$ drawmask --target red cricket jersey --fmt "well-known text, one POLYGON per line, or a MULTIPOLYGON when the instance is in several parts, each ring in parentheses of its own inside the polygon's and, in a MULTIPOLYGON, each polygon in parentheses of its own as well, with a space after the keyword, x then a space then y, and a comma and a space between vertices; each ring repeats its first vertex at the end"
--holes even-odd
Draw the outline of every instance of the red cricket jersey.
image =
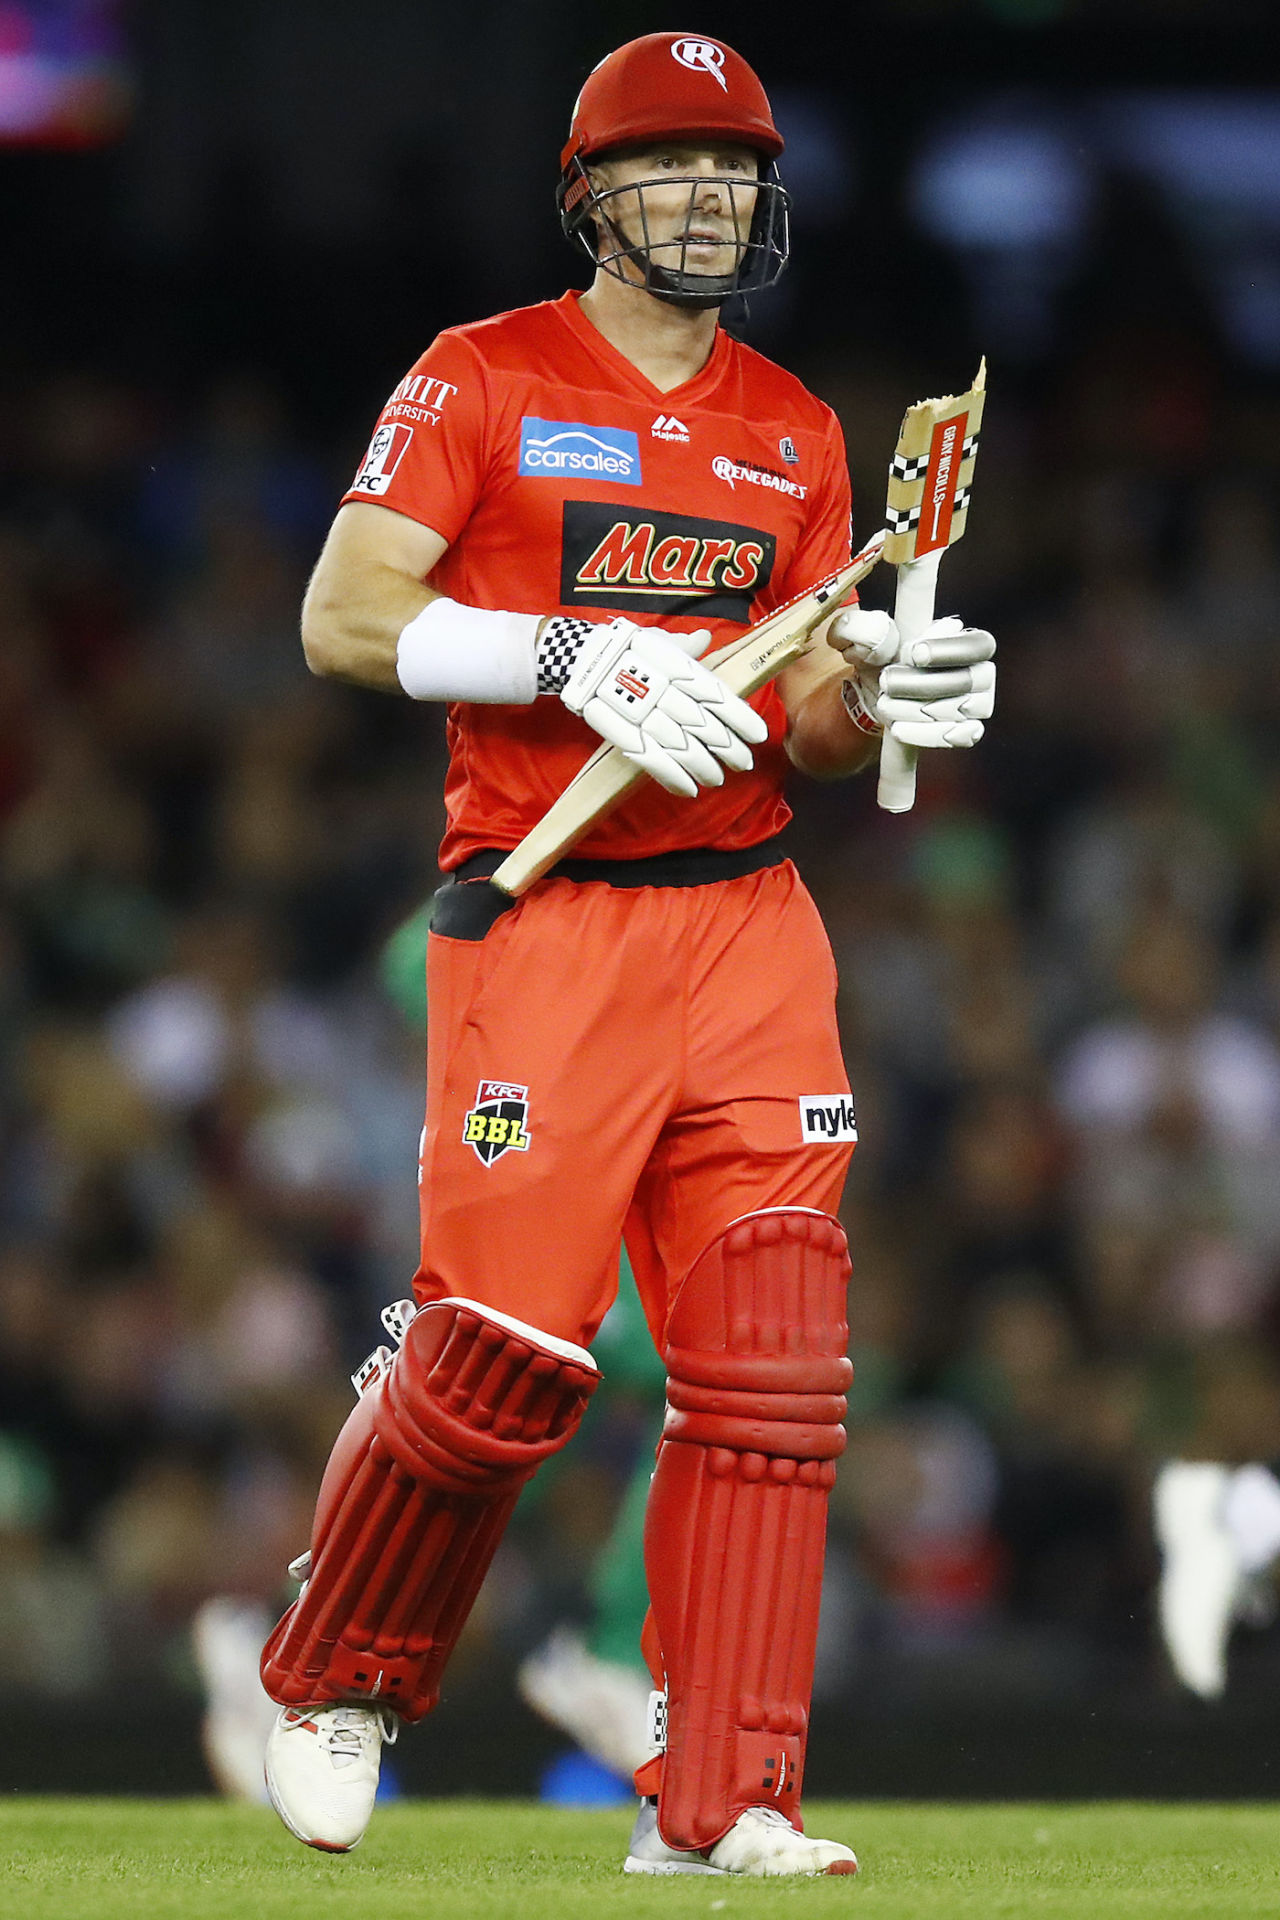
MULTIPOLYGON (((663 394, 597 332, 571 294, 442 333, 391 395, 346 500, 372 502, 428 525, 451 543, 430 584, 461 603, 487 609, 609 620, 618 615, 684 632, 706 625, 716 647, 847 561, 850 553, 850 497, 842 434, 833 413, 792 376, 719 330, 709 362, 690 382, 663 394)), ((514 848, 600 743, 597 734, 552 696, 529 706, 454 703, 449 707, 444 868, 454 868, 480 847, 514 848)), ((688 847, 741 848, 768 839, 791 817, 783 796, 786 718, 779 695, 771 686, 752 697, 771 729, 750 773, 727 772, 724 785, 684 800, 645 780, 573 849, 582 858, 632 858, 688 847)))

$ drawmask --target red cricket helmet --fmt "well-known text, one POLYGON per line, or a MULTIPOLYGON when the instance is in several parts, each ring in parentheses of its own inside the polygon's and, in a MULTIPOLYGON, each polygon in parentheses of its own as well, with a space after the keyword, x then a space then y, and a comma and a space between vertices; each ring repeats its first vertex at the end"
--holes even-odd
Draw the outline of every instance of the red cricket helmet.
MULTIPOLYGON (((637 38, 611 53, 592 70, 575 103, 568 140, 563 149, 557 199, 563 230, 599 266, 632 283, 639 267, 643 288, 662 299, 691 306, 717 306, 730 296, 772 285, 785 267, 789 248, 788 201, 774 163, 784 147, 762 84, 744 58, 717 40, 684 34, 658 33, 637 38), (644 203, 644 186, 600 187, 587 165, 621 149, 668 137, 743 145, 762 156, 749 232, 739 239, 735 271, 715 276, 687 270, 687 244, 680 239, 653 240, 644 203), (638 205, 642 237, 624 232, 622 207, 638 205)), ((699 182, 690 177, 690 211, 699 182)), ((724 181, 732 207, 735 182, 724 181)))
POLYGON ((719 41, 682 34, 654 33, 630 41, 599 62, 588 77, 574 106, 569 137, 560 157, 563 170, 577 157, 585 158, 656 136, 710 136, 739 142, 775 161, 785 145, 774 123, 767 95, 755 72, 741 56, 719 41))

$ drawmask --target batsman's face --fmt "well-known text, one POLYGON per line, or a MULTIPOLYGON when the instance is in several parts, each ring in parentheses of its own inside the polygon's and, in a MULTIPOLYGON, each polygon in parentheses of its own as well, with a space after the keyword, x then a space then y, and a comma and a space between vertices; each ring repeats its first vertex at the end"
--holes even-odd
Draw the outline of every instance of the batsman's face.
MULTIPOLYGON (((715 275, 730 274, 736 269, 749 234, 757 196, 759 156, 749 148, 733 145, 711 147, 678 143, 665 143, 642 151, 614 156, 593 169, 600 187, 615 190, 604 204, 610 220, 633 245, 647 248, 654 263, 671 271, 715 275)), ((640 278, 642 270, 627 260, 622 264, 640 278)))

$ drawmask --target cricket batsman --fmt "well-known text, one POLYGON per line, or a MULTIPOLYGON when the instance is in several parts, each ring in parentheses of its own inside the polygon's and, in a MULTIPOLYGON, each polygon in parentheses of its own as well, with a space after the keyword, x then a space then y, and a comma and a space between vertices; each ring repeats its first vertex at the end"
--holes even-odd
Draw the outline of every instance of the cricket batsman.
POLYGON ((595 267, 588 291, 443 332, 393 391, 326 543, 303 606, 303 646, 313 671, 448 706, 447 825, 429 951, 428 1085, 420 1167, 422 1258, 397 1349, 372 1363, 322 1480, 303 1590, 267 1642, 261 1673, 280 1710, 266 1756, 272 1803, 299 1840, 338 1853, 358 1844, 373 1808, 381 1744, 426 1714, 523 1483, 570 1439, 600 1376, 587 1347, 613 1299, 621 1237, 667 1374, 668 1410, 645 1522, 655 1736, 625 1870, 661 1874, 811 1875, 857 1871, 850 1847, 804 1834, 800 1803, 829 1493, 845 1434, 848 1252, 835 1212, 857 1132, 834 1016, 835 966, 814 906, 779 844, 788 767, 825 779, 856 773, 887 728, 911 746, 970 747, 992 709, 993 641, 953 619, 929 625, 903 665, 890 617, 854 609, 835 615, 821 644, 747 702, 732 695, 699 657, 849 561, 850 497, 842 435, 828 407, 718 326, 724 301, 775 281, 788 257, 787 199, 776 169, 782 146, 762 84, 739 54, 714 39, 659 32, 623 45, 591 72, 573 110, 558 194, 563 228, 595 267), (517 902, 487 880, 604 739, 651 775, 517 902))

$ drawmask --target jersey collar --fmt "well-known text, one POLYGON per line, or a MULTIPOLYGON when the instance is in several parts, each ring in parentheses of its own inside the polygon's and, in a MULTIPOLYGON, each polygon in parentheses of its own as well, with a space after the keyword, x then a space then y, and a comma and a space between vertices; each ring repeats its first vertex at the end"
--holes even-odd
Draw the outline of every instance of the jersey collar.
POLYGON ((553 304, 583 346, 608 370, 615 382, 634 388, 647 402, 675 402, 678 398, 686 405, 705 399, 718 384, 725 372, 732 342, 722 328, 717 327, 713 349, 706 363, 692 379, 673 389, 665 391, 657 387, 601 333, 581 310, 578 291, 572 289, 553 304))

